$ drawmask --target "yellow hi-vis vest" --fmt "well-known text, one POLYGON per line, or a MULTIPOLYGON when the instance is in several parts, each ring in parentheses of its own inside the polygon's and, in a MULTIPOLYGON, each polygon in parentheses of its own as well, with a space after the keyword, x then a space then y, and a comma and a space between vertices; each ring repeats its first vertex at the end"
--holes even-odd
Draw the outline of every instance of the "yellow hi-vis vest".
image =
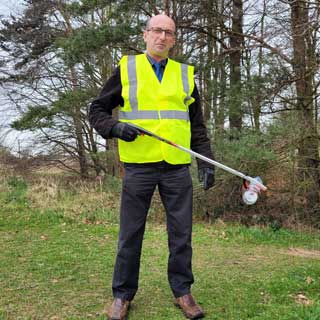
MULTIPOLYGON (((120 69, 122 89, 122 96, 124 100, 124 106, 120 108, 119 115, 119 120, 123 122, 131 122, 189 149, 191 136, 189 113, 188 107, 195 99, 191 97, 194 87, 194 67, 168 59, 163 76, 162 81, 159 81, 145 53, 140 55, 124 56, 120 62, 120 69)), ((187 164, 191 162, 190 155, 176 148, 155 139, 149 136, 145 135, 143 136, 138 136, 136 140, 132 142, 126 142, 119 139, 118 143, 120 160, 129 163, 149 163, 163 161, 163 160, 171 164, 187 164)))

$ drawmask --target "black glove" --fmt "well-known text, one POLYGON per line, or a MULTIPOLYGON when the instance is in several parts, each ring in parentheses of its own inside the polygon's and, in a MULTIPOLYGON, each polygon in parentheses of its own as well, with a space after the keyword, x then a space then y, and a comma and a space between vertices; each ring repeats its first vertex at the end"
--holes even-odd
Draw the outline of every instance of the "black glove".
POLYGON ((134 128, 127 124, 122 122, 118 122, 112 127, 111 131, 111 135, 114 137, 119 138, 125 141, 130 142, 135 140, 140 133, 140 132, 138 129, 134 128))
POLYGON ((215 181, 214 173, 214 169, 210 168, 201 168, 199 169, 198 170, 198 176, 199 182, 203 182, 203 186, 204 190, 207 190, 213 186, 215 181))

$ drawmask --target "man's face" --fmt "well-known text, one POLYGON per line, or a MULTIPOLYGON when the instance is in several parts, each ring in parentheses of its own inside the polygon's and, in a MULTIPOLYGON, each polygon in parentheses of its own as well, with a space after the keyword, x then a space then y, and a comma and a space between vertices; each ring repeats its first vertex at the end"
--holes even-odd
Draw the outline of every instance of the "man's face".
POLYGON ((147 52, 149 55, 157 60, 160 60, 168 57, 168 53, 175 43, 175 25, 172 19, 164 15, 159 15, 152 18, 149 23, 148 28, 145 30, 143 35, 146 46, 147 52))

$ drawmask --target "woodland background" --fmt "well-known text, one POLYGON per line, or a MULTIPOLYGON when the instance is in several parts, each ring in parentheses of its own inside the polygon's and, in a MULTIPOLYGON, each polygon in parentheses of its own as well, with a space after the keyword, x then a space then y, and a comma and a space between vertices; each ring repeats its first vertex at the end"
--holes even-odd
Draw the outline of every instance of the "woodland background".
MULTIPOLYGON (((6 102, 4 112, 9 112, 12 107, 19 116, 10 123, 11 128, 27 133, 28 144, 15 153, 5 144, 1 143, 1 161, 18 174, 31 176, 40 168, 58 167, 82 180, 97 179, 101 181, 111 176, 120 177, 122 173, 116 150, 116 141, 104 141, 98 137, 88 122, 88 108, 124 54, 140 53, 144 51, 142 32, 148 17, 165 12, 177 22, 177 41, 170 57, 195 65, 197 73, 197 84, 200 92, 205 120, 215 153, 216 160, 252 176, 260 176, 269 189, 255 206, 247 207, 240 202, 242 180, 217 169, 215 188, 205 193, 198 185, 195 189, 195 206, 212 220, 221 217, 239 220, 245 223, 270 223, 275 227, 284 224, 309 224, 318 228, 320 224, 320 162, 319 158, 320 58, 320 2, 316 0, 258 0, 156 1, 141 0, 123 1, 91 0, 76 1, 54 0, 25 0, 22 13, 2 19, 0 33, 1 58, 0 67, 0 82, 6 102)), ((196 176, 193 162, 192 170, 195 180, 196 176)))

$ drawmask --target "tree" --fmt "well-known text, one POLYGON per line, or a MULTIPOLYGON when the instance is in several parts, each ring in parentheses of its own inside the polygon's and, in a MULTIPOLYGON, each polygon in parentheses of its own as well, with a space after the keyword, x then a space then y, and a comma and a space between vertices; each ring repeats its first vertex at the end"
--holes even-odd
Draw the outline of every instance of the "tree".
POLYGON ((310 26, 309 15, 310 9, 305 1, 300 0, 288 1, 291 9, 291 21, 293 45, 293 57, 292 64, 294 72, 296 95, 296 107, 299 113, 300 123, 299 131, 301 135, 298 147, 299 153, 299 175, 301 179, 307 183, 313 182, 308 187, 308 192, 309 205, 313 206, 315 202, 319 202, 320 173, 319 170, 320 166, 319 153, 319 136, 317 130, 317 125, 314 115, 314 97, 315 89, 313 83, 317 66, 314 40, 312 37, 312 27, 310 26))
POLYGON ((237 137, 233 143, 241 145, 245 141, 263 139, 269 129, 268 123, 283 119, 282 123, 298 118, 300 125, 294 127, 295 134, 289 137, 292 131, 283 133, 282 140, 293 142, 289 149, 282 147, 281 153, 288 164, 299 163, 291 172, 298 173, 300 183, 295 193, 307 195, 310 208, 316 203, 319 189, 319 91, 320 85, 319 62, 319 26, 320 6, 319 1, 289 0, 272 1, 240 0, 205 0, 198 2, 187 0, 134 0, 130 1, 90 0, 75 1, 49 0, 26 0, 26 9, 20 17, 12 17, 4 21, 0 33, 1 48, 8 53, 0 68, 2 72, 2 82, 12 86, 11 96, 22 116, 13 124, 16 129, 37 131, 40 144, 54 154, 63 154, 76 160, 78 173, 85 176, 94 169, 97 175, 102 170, 112 174, 116 169, 109 169, 105 162, 111 163, 113 168, 118 167, 114 142, 105 142, 94 133, 87 120, 88 107, 92 99, 97 96, 105 81, 111 74, 122 55, 143 52, 144 44, 141 37, 143 26, 151 15, 164 12, 173 17, 177 26, 176 45, 170 54, 174 59, 194 65, 196 70, 196 83, 199 90, 206 122, 212 136, 232 145, 231 137, 237 137), (296 161, 293 150, 297 150, 299 161, 296 161), (101 157, 109 157, 107 161, 101 157))
POLYGON ((232 24, 230 36, 230 91, 229 112, 229 116, 230 128, 233 129, 241 130, 243 113, 242 107, 241 88, 241 66, 243 43, 243 4, 242 0, 233 0, 232 5, 232 24))
POLYGON ((13 127, 19 130, 31 130, 38 133, 39 140, 56 154, 66 154, 77 161, 79 165, 79 172, 82 177, 88 176, 89 167, 92 163, 98 174, 101 169, 106 170, 97 156, 97 142, 87 120, 87 109, 93 96, 97 95, 104 81, 111 73, 123 49, 127 48, 137 50, 136 29, 140 29, 139 23, 132 27, 132 17, 125 22, 116 14, 123 5, 121 1, 112 5, 109 1, 84 1, 80 4, 76 2, 28 0, 26 9, 21 18, 13 17, 9 20, 3 22, 4 27, 1 31, 1 38, 2 47, 14 58, 5 65, 6 71, 11 63, 15 63, 15 71, 8 71, 8 75, 2 80, 15 86, 20 85, 22 90, 17 94, 16 103, 23 98, 24 103, 20 111, 22 116, 13 123, 13 127), (133 41, 126 41, 130 34, 134 35, 133 41))

